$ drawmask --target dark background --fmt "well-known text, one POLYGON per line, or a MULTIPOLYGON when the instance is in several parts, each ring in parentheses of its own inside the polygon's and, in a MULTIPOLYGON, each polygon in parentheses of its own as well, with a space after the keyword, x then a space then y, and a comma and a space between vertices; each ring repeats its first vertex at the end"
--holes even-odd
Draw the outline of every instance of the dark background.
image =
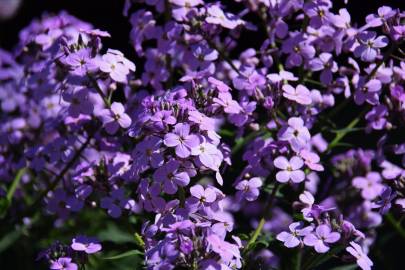
MULTIPOLYGON (((103 42, 106 48, 112 48, 120 50, 130 59, 134 60, 135 55, 130 44, 129 39, 130 25, 127 19, 123 16, 122 12, 124 0, 23 0, 20 8, 14 17, 5 21, 0 21, 0 48, 11 50, 18 41, 18 34, 21 29, 29 24, 32 19, 40 17, 44 12, 55 13, 64 10, 84 21, 91 23, 97 28, 107 31, 112 35, 112 39, 104 39, 103 42)), ((386 226, 380 229, 381 235, 374 245, 379 249, 372 249, 371 256, 375 263, 375 269, 405 269, 402 264, 405 247, 405 242, 397 236, 392 227, 386 226)), ((366 15, 376 12, 378 7, 385 5, 405 9, 405 0, 391 0, 387 1, 377 0, 349 0, 348 8, 352 17, 352 21, 356 22, 360 25, 364 24, 364 19, 366 15)), ((34 265, 26 262, 30 259, 34 264, 35 257, 31 258, 26 254, 22 254, 13 250, 9 250, 0 255, 0 270, 17 269, 37 269, 34 265), (26 261, 23 263, 18 261, 19 258, 26 261)), ((370 137, 366 138, 352 137, 353 142, 360 147, 372 148, 375 147, 374 138, 370 137)), ((356 112, 350 111, 338 116, 335 122, 341 122, 342 124, 347 123, 356 112)), ((343 0, 334 0, 335 12, 343 5, 343 0)), ((236 5, 234 1, 221 1, 224 3, 229 3, 229 6, 236 5)))

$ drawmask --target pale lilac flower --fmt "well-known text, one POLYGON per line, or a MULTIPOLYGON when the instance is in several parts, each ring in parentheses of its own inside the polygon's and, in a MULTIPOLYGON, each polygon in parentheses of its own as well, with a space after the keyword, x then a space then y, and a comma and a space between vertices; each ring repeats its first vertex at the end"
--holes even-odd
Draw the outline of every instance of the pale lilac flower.
POLYGON ((194 156, 198 156, 199 161, 205 166, 215 171, 217 171, 222 162, 223 158, 222 152, 214 145, 210 143, 206 142, 204 142, 191 149, 191 154, 194 156))
POLYGON ((112 135, 116 133, 118 131, 119 127, 126 128, 127 128, 131 125, 132 121, 130 117, 125 113, 125 109, 123 105, 122 104, 117 102, 113 102, 110 109, 105 109, 101 111, 101 116, 103 123, 104 127, 108 133, 112 135))
POLYGON ((287 160, 287 158, 283 156, 278 156, 274 161, 274 166, 277 168, 281 169, 281 171, 277 172, 276 176, 276 180, 282 183, 285 183, 291 180, 294 183, 299 183, 305 180, 305 174, 301 169, 304 163, 302 159, 297 156, 293 156, 290 160, 287 160))
POLYGON ((370 25, 372 27, 376 27, 380 26, 390 18, 392 18, 396 13, 397 12, 390 7, 388 6, 380 6, 377 11, 377 15, 375 14, 371 14, 366 17, 367 26, 368 25, 370 25))
POLYGON ((102 248, 101 244, 96 240, 95 239, 84 236, 78 236, 72 239, 71 249, 78 251, 83 251, 88 254, 91 254, 99 252, 102 248))
POLYGON ((218 94, 218 98, 214 98, 213 100, 214 104, 218 104, 219 106, 223 107, 224 112, 230 114, 236 114, 242 111, 242 109, 237 101, 233 100, 231 94, 227 92, 221 92, 218 94))
POLYGON ((101 71, 108 73, 111 78, 112 79, 117 82, 123 83, 127 83, 127 76, 130 71, 135 71, 135 66, 132 62, 125 58, 121 52, 114 50, 109 49, 105 55, 104 54, 98 64, 101 71))
POLYGON ((185 123, 179 123, 174 126, 174 131, 165 135, 163 141, 166 146, 171 147, 175 147, 175 152, 178 157, 183 158, 187 158, 191 153, 191 149, 198 146, 200 142, 199 138, 195 135, 190 133, 190 128, 189 124, 185 123))
POLYGON ((225 13, 219 6, 215 5, 211 5, 207 10, 207 16, 205 19, 206 22, 211 24, 220 25, 225 28, 232 29, 236 28, 237 26, 245 24, 243 23, 245 22, 238 18, 234 15, 230 13, 225 13))
POLYGON ((303 241, 305 245, 309 246, 313 246, 316 252, 321 253, 323 253, 327 252, 330 248, 328 244, 331 244, 337 242, 340 238, 340 234, 337 232, 332 232, 332 231, 329 225, 327 225, 323 224, 318 226, 313 233, 311 233, 305 236, 303 241))
POLYGON ((65 62, 72 69, 71 73, 75 75, 82 76, 86 75, 87 72, 89 72, 93 71, 97 69, 97 64, 91 57, 91 50, 87 48, 83 48, 76 52, 70 54, 66 57, 65 62))
POLYGON ((191 111, 187 114, 189 115, 188 120, 194 123, 198 124, 200 129, 206 131, 214 130, 215 128, 215 120, 206 116, 203 114, 195 110, 196 111, 191 111))
POLYGON ((285 81, 297 81, 299 77, 295 77, 294 74, 288 71, 281 70, 279 73, 272 73, 266 76, 272 83, 279 83, 285 81))
POLYGON ((299 195, 300 202, 302 203, 304 207, 301 211, 305 220, 309 221, 313 221, 314 218, 317 219, 320 217, 321 213, 332 209, 327 209, 324 207, 320 205, 315 204, 315 200, 313 196, 310 192, 306 191, 303 192, 303 193, 299 195))
POLYGON ((61 257, 51 263, 50 269, 55 270, 77 270, 78 268, 77 264, 76 264, 72 262, 72 258, 66 257, 61 257))
POLYGON ((304 159, 305 165, 307 165, 311 170, 318 171, 323 171, 324 169, 324 168, 320 163, 319 165, 320 159, 320 158, 316 153, 308 151, 309 150, 304 149, 300 152, 300 156, 304 159))
POLYGON ((288 248, 293 248, 298 246, 302 241, 302 237, 303 237, 309 234, 313 229, 311 226, 305 227, 303 227, 303 223, 301 222, 295 222, 291 224, 290 223, 289 228, 290 232, 283 231, 276 236, 276 239, 280 241, 288 248))
POLYGON ((354 53, 356 57, 360 57, 363 61, 369 62, 373 62, 377 56, 379 49, 387 46, 389 41, 388 40, 385 36, 382 36, 376 37, 376 33, 371 31, 366 31, 359 34, 358 39, 360 43, 356 48, 355 47, 354 53))
POLYGON ((357 265, 363 270, 371 270, 371 266, 373 266, 373 263, 369 258, 363 251, 363 250, 360 245, 352 241, 350 242, 350 246, 346 248, 346 251, 356 258, 357 265))
POLYGON ((258 177, 254 177, 248 180, 243 180, 237 184, 235 188, 238 190, 236 196, 240 199, 244 198, 248 201, 254 201, 258 198, 259 194, 259 189, 262 185, 262 180, 258 177))
POLYGON ((240 252, 238 246, 225 241, 220 239, 217 235, 213 234, 212 234, 205 238, 209 244, 209 248, 220 256, 222 261, 226 263, 230 263, 233 258, 240 259, 241 257, 240 252))
POLYGON ((352 181, 353 186, 361 190, 361 194, 364 199, 371 200, 375 199, 382 191, 384 187, 384 186, 381 182, 382 180, 380 174, 376 172, 370 172, 364 177, 355 177, 352 181))
POLYGON ((300 84, 295 88, 290 85, 286 84, 287 85, 283 85, 282 90, 283 88, 283 96, 288 99, 296 102, 302 105, 310 105, 312 102, 311 95, 310 97, 310 92, 305 86, 300 84))
POLYGON ((296 117, 291 117, 288 121, 288 126, 284 126, 279 132, 278 135, 280 140, 284 140, 289 141, 294 151, 298 152, 302 149, 306 147, 311 138, 311 136, 308 130, 304 125, 304 121, 300 118, 296 117))

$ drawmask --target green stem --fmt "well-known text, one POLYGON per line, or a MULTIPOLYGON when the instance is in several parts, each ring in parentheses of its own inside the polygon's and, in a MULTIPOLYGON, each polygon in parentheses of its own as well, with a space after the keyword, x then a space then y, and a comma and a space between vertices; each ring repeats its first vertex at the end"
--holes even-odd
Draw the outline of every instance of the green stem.
POLYGON ((10 203, 16 190, 19 185, 20 182, 22 177, 25 173, 27 169, 28 168, 21 168, 18 172, 13 181, 10 188, 9 189, 7 193, 6 198, 10 203))
POLYGON ((243 251, 245 254, 249 252, 249 251, 252 246, 256 241, 261 232, 266 221, 266 217, 271 208, 276 194, 280 184, 278 183, 280 182, 276 182, 276 183, 269 198, 268 202, 263 212, 263 215, 259 222, 259 223, 252 237, 248 242, 243 251))
POLYGON ((386 216, 387 221, 391 224, 391 225, 397 232, 401 237, 405 239, 405 229, 401 226, 401 222, 396 221, 394 217, 391 213, 388 213, 386 216))
POLYGON ((333 149, 350 131, 351 129, 357 125, 369 109, 367 106, 360 114, 360 115, 351 121, 341 132, 337 133, 335 137, 331 143, 329 144, 328 149, 329 150, 333 149))

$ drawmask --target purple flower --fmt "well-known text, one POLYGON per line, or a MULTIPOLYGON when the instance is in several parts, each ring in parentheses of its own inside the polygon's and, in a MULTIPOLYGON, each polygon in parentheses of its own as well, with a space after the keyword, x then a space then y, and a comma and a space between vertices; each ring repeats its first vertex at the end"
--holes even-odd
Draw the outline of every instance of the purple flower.
POLYGON ((298 246, 301 242, 303 237, 310 233, 313 229, 311 226, 305 227, 303 227, 303 223, 301 222, 295 222, 291 224, 290 223, 289 228, 290 232, 286 232, 284 231, 280 233, 276 236, 276 239, 280 241, 288 248, 293 248, 298 246))
POLYGON ((382 180, 380 174, 376 172, 370 172, 368 173, 367 173, 366 177, 355 177, 352 181, 353 186, 361 190, 361 194, 364 199, 368 200, 372 200, 376 198, 382 191, 384 187, 384 186, 381 182, 382 180))
POLYGON ((305 220, 309 221, 313 221, 313 218, 318 219, 323 212, 330 210, 334 208, 328 209, 320 205, 318 205, 314 203, 315 201, 313 196, 310 192, 306 191, 303 192, 303 193, 299 195, 300 202, 303 204, 303 208, 301 211, 305 220))
POLYGON ((144 139, 144 140, 137 144, 133 155, 139 163, 141 167, 150 165, 154 168, 158 168, 160 166, 164 164, 164 159, 163 155, 160 150, 160 147, 162 143, 162 139, 156 136, 151 136, 144 139))
POLYGON ((169 194, 175 194, 177 191, 179 186, 183 187, 188 185, 190 181, 190 177, 186 172, 182 172, 178 171, 180 164, 178 161, 172 159, 157 169, 153 175, 154 179, 159 182, 163 182, 163 191, 169 194))
POLYGON ((216 253, 220 256, 222 261, 228 264, 228 263, 232 262, 230 261, 235 258, 239 260, 241 259, 240 252, 238 246, 225 241, 220 239, 217 235, 213 234, 212 234, 205 238, 206 239, 209 245, 210 249, 216 253))
POLYGON ((308 151, 309 150, 304 149, 300 152, 300 156, 304 159, 305 165, 307 165, 311 170, 318 171, 323 171, 324 169, 324 168, 320 163, 319 165, 320 158, 316 153, 308 151))
POLYGON ((77 118, 80 114, 88 115, 92 114, 94 107, 93 103, 89 100, 88 89, 81 89, 76 91, 74 91, 76 92, 69 96, 65 95, 63 99, 71 103, 70 104, 68 111, 71 117, 77 118))
POLYGON ((209 188, 204 189, 204 187, 200 185, 195 185, 190 188, 190 194, 193 196, 188 199, 187 203, 192 207, 196 208, 201 205, 204 206, 208 206, 212 203, 215 202, 216 198, 217 197, 215 192, 212 188, 208 187, 209 188))
POLYGON ((205 166, 215 171, 218 171, 223 159, 223 156, 221 151, 214 145, 210 143, 204 142, 191 149, 191 154, 194 156, 198 156, 199 161, 205 166))
POLYGON ((72 262, 72 258, 66 257, 61 257, 51 263, 50 269, 55 270, 77 270, 78 268, 77 264, 76 264, 72 262))
POLYGON ((285 126, 280 130, 278 135, 280 140, 284 140, 289 141, 294 151, 299 152, 301 149, 306 147, 311 138, 311 136, 308 130, 304 125, 304 121, 300 118, 296 117, 291 117, 288 121, 288 126, 285 126))
POLYGON ((127 76, 130 71, 135 71, 135 66, 132 62, 125 58, 123 54, 117 50, 113 50, 109 49, 105 55, 104 54, 98 64, 101 71, 108 73, 111 78, 112 79, 117 82, 123 83, 127 83, 127 76))
POLYGON ((91 254, 99 252, 102 248, 101 244, 96 240, 94 238, 90 238, 85 236, 78 236, 72 239, 71 249, 78 251, 83 251, 88 254, 91 254))
POLYGON ((124 191, 121 187, 121 189, 116 189, 111 192, 110 191, 110 196, 101 198, 100 205, 101 208, 106 209, 108 213, 111 217, 116 218, 120 217, 122 213, 122 208, 126 208, 126 209, 130 208, 130 204, 129 200, 125 197, 124 191))
POLYGON ((241 112, 242 108, 240 107, 239 103, 232 99, 232 95, 230 93, 226 92, 227 93, 220 93, 218 94, 218 98, 213 98, 214 104, 218 104, 219 106, 223 107, 224 112, 230 114, 236 114, 240 112, 241 112))
POLYGON ((305 173, 301 170, 299 169, 302 167, 304 163, 302 159, 297 156, 293 156, 290 160, 283 156, 278 156, 274 161, 274 166, 277 168, 281 169, 281 171, 277 172, 276 177, 277 181, 282 182, 280 183, 285 183, 291 180, 291 181, 295 183, 299 183, 303 181, 305 178, 305 173))
POLYGON ((189 124, 185 123, 179 123, 174 126, 174 132, 166 134, 163 141, 166 146, 171 147, 175 147, 175 152, 178 157, 183 158, 187 158, 191 153, 191 149, 198 146, 200 142, 199 138, 195 135, 190 133, 190 128, 189 124))
POLYGON ((312 102, 311 95, 310 97, 310 92, 305 86, 300 84, 295 88, 290 85, 286 84, 287 85, 283 85, 282 90, 283 88, 283 96, 288 99, 296 102, 302 105, 310 105, 312 102))
POLYGON ((214 130, 215 123, 214 119, 208 117, 201 113, 197 111, 191 111, 187 114, 189 114, 188 120, 194 123, 198 124, 200 129, 205 131, 214 130))
POLYGON ((238 18, 234 15, 230 13, 225 13, 219 6, 215 5, 211 5, 207 10, 207 16, 205 20, 206 22, 211 24, 220 25, 225 28, 232 29, 236 28, 237 26, 245 24, 243 23, 245 22, 238 18))
POLYGON ((392 187, 386 186, 382 191, 380 195, 379 194, 379 199, 372 204, 372 208, 379 208, 379 212, 383 215, 387 213, 390 209, 392 204, 392 201, 396 198, 396 194, 395 190, 394 193, 391 188, 392 187))
POLYGON ((175 124, 177 120, 176 119, 172 114, 173 114, 172 111, 167 110, 163 110, 155 113, 150 119, 150 120, 153 124, 158 130, 163 130, 168 125, 173 125, 175 124))
POLYGON ((392 18, 396 13, 397 12, 390 7, 388 6, 381 6, 383 7, 379 7, 377 11, 378 14, 377 15, 373 14, 368 15, 366 18, 367 25, 369 25, 372 27, 376 27, 380 26, 390 18, 392 18))
POLYGON ((328 245, 337 242, 340 238, 340 234, 337 232, 332 232, 330 226, 328 225, 323 224, 318 226, 313 233, 311 233, 305 236, 303 241, 305 245, 309 246, 313 246, 318 253, 324 253, 328 251, 330 249, 328 245))
POLYGON ((388 39, 384 36, 382 36, 376 37, 376 33, 372 31, 367 31, 363 32, 358 35, 358 39, 360 44, 355 48, 354 53, 356 57, 360 57, 363 61, 369 62, 373 62, 377 56, 379 49, 385 47, 388 43, 388 39))
POLYGON ((346 251, 356 258, 357 265, 363 270, 371 270, 371 266, 373 266, 373 263, 369 258, 363 251, 360 245, 352 241, 350 242, 350 246, 346 248, 346 251))
POLYGON ((376 105, 378 102, 379 98, 378 93, 382 87, 381 81, 376 79, 371 79, 370 81, 366 82, 365 82, 364 78, 361 78, 357 86, 356 91, 354 96, 354 100, 357 105, 361 105, 366 101, 372 105, 376 105))
POLYGON ((105 109, 100 112, 104 127, 108 133, 112 135, 116 133, 118 131, 119 127, 126 128, 127 128, 131 125, 132 121, 130 117, 125 113, 125 109, 123 105, 122 104, 117 102, 113 102, 110 109, 105 109))
POLYGON ((78 76, 82 76, 86 75, 87 72, 96 70, 97 68, 97 63, 92 59, 91 58, 91 53, 90 49, 86 48, 83 48, 78 51, 70 54, 66 57, 64 62, 72 69, 71 73, 78 76))
POLYGON ((244 198, 248 201, 254 201, 258 198, 259 194, 259 189, 262 185, 262 180, 258 177, 254 177, 248 180, 243 180, 236 185, 236 189, 239 190, 236 195, 240 199, 244 198))
POLYGON ((304 60, 308 59, 312 59, 315 55, 316 52, 314 47, 310 45, 308 41, 304 37, 301 33, 296 33, 291 37, 283 42, 282 48, 282 52, 288 54, 286 62, 288 67, 294 67, 299 66, 303 64, 304 60))
POLYGON ((320 77, 321 82, 327 85, 331 83, 333 78, 333 77, 332 73, 336 72, 338 69, 337 65, 335 61, 333 61, 333 57, 332 54, 328 53, 321 53, 318 58, 316 58, 310 61, 310 64, 311 70, 316 71, 322 71, 320 77))
POLYGON ((383 129, 387 126, 388 122, 386 118, 388 114, 388 110, 386 106, 381 104, 380 105, 374 106, 371 111, 367 113, 365 117, 369 123, 372 129, 378 130, 382 130, 383 129))

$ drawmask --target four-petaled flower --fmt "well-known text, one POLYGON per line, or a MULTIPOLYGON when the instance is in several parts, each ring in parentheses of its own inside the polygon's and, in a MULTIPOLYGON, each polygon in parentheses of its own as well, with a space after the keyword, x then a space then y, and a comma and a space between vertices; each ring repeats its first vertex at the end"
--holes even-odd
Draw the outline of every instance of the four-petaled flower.
POLYGON ((320 253, 324 253, 326 252, 331 248, 327 245, 337 242, 340 238, 340 234, 337 232, 332 232, 332 231, 329 225, 323 224, 317 227, 314 232, 309 234, 305 236, 303 241, 305 245, 309 246, 313 246, 316 252, 320 253))
POLYGON ((288 99, 296 102, 302 105, 310 105, 312 102, 310 92, 305 86, 300 84, 295 88, 290 85, 286 84, 287 85, 283 85, 282 90, 283 88, 283 96, 288 99))
POLYGON ((276 173, 276 180, 282 183, 285 183, 291 180, 291 181, 295 183, 299 183, 303 181, 305 178, 305 173, 301 170, 300 169, 303 165, 304 163, 302 159, 297 156, 293 156, 290 160, 283 156, 278 156, 274 161, 274 166, 282 170, 276 173))
POLYGON ((157 169, 153 175, 154 179, 159 182, 163 182, 163 191, 169 194, 175 194, 177 191, 179 186, 183 187, 188 185, 190 181, 189 175, 185 172, 179 171, 180 163, 176 160, 172 159, 162 166, 157 169))
POLYGON ((102 247, 100 243, 95 239, 84 236, 78 236, 72 239, 71 249, 78 251, 83 251, 88 254, 91 254, 96 253, 102 249, 102 247))
POLYGON ((50 269, 55 270, 77 270, 78 268, 77 264, 76 264, 72 262, 72 258, 66 257, 61 257, 51 263, 50 268, 50 269))
POLYGON ((298 246, 302 241, 302 237, 303 237, 309 234, 313 229, 311 226, 303 227, 303 223, 301 222, 295 222, 291 224, 290 223, 289 228, 290 232, 283 231, 276 236, 276 239, 284 243, 284 245, 288 248, 293 248, 298 246))
POLYGON ((131 125, 132 121, 130 117, 125 113, 125 109, 123 105, 122 104, 117 102, 113 102, 110 109, 105 109, 101 111, 101 116, 105 130, 111 135, 115 134, 118 130, 120 126, 123 128, 127 128, 131 125))
POLYGON ((185 123, 179 123, 174 126, 174 131, 165 135, 163 141, 166 146, 171 147, 175 147, 175 152, 177 156, 181 158, 185 158, 189 157, 191 153, 191 149, 198 146, 200 142, 199 138, 195 135, 190 133, 190 128, 189 124, 185 123))
POLYGON ((257 199, 259 195, 259 189, 262 185, 262 180, 258 177, 254 177, 248 180, 243 180, 236 185, 236 188, 238 191, 236 195, 239 199, 245 198, 248 201, 253 201, 257 199))
POLYGON ((360 245, 352 241, 350 242, 350 246, 346 248, 346 251, 356 258, 357 265, 363 270, 370 270, 373 265, 373 263, 369 258, 363 251, 360 245))

